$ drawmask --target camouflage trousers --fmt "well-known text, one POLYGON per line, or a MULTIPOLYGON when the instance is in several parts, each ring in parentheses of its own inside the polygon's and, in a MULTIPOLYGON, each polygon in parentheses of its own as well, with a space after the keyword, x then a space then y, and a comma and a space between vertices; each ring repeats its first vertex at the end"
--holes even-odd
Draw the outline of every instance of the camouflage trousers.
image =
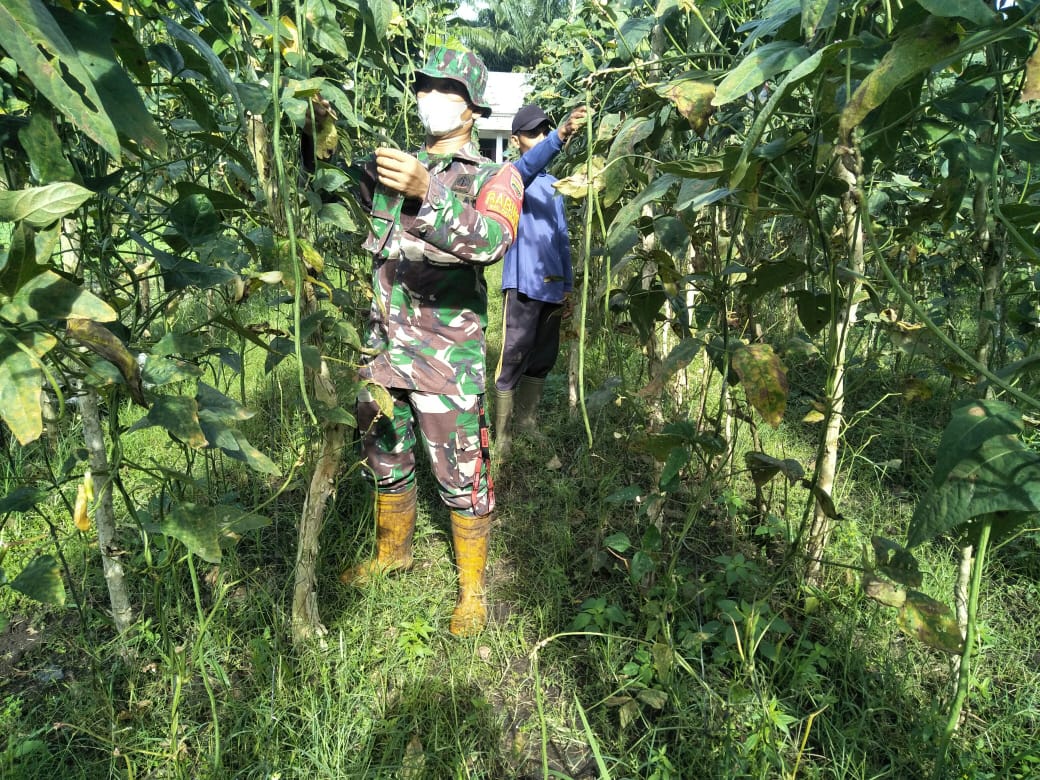
POLYGON ((424 443, 442 501, 452 510, 468 516, 485 516, 495 508, 487 442, 487 427, 483 412, 483 395, 445 395, 390 388, 393 405, 393 418, 383 415, 369 392, 363 391, 358 395, 357 418, 364 454, 379 491, 393 493, 403 492, 415 484, 415 475, 417 432, 424 443))

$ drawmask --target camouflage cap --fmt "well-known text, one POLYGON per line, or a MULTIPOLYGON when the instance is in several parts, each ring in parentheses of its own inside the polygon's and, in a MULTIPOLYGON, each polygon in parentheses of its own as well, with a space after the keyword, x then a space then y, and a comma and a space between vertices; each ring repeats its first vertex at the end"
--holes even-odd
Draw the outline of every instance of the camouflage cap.
POLYGON ((450 79, 459 83, 465 88, 472 104, 478 108, 481 115, 488 118, 492 112, 491 106, 484 99, 484 93, 488 78, 487 70, 481 59, 475 54, 469 51, 448 48, 442 46, 432 49, 425 64, 417 73, 432 78, 450 79))

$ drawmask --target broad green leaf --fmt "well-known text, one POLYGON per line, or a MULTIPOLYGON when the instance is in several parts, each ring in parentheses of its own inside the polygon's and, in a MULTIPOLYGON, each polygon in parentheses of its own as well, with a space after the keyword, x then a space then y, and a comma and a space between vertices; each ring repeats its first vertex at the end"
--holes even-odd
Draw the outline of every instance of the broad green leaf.
POLYGON ((25 445, 39 438, 43 429, 42 409, 41 405, 44 379, 40 359, 57 345, 57 340, 48 333, 35 332, 19 334, 17 343, 9 334, 0 338, 0 414, 21 445, 25 445))
POLYGON ((111 44, 116 21, 115 17, 107 15, 91 15, 54 9, 55 18, 70 41, 77 50, 80 61, 91 77, 108 115, 118 132, 141 148, 160 156, 165 156, 167 149, 166 140, 143 101, 139 91, 117 59, 111 44))
POLYGON ((783 473, 790 483, 793 484, 804 478, 804 470, 800 463, 793 459, 779 459, 762 452, 746 452, 745 457, 745 462, 757 487, 762 487, 772 479, 777 473, 783 473))
POLYGON ((194 363, 174 359, 152 354, 147 354, 142 369, 142 379, 150 385, 159 386, 187 381, 199 377, 203 372, 203 368, 194 363))
POLYGON ((864 78, 841 113, 839 128, 839 139, 847 139, 852 130, 859 125, 872 110, 883 104, 896 89, 913 77, 927 70, 948 57, 956 51, 959 41, 952 23, 932 17, 919 26, 908 30, 898 37, 877 66, 864 78))
MULTIPOLYGON (((352 60, 355 56, 348 47, 343 33, 344 27, 343 20, 337 17, 337 9, 330 0, 306 0, 303 6, 304 16, 312 27, 311 34, 311 40, 317 47, 333 54, 345 61, 352 60)), ((381 20, 382 29, 376 28, 377 36, 382 38, 389 20, 381 20)))
POLYGON ((789 257, 777 262, 764 262, 756 267, 747 281, 742 284, 741 291, 752 301, 756 300, 765 294, 790 283, 802 277, 807 272, 807 266, 803 261, 793 257, 789 257))
POLYGON ((999 16, 985 3, 977 0, 916 0, 920 5, 933 15, 941 17, 957 17, 970 20, 981 26, 990 26, 999 20, 999 16))
POLYGON ((1025 429, 1020 413, 1005 403, 997 400, 971 400, 954 408, 949 422, 944 430, 936 456, 936 463, 931 482, 937 486, 943 484, 953 469, 961 462, 969 458, 989 439, 999 436, 1015 436, 1025 429))
POLYGON ((611 535, 604 539, 604 546, 619 553, 624 553, 632 547, 630 538, 625 534, 620 532, 611 535))
POLYGON ((208 443, 200 425, 197 404, 191 397, 175 396, 161 396, 155 400, 147 415, 132 426, 131 431, 154 426, 164 427, 173 437, 195 449, 205 448, 208 443))
POLYGON ((95 193, 73 182, 57 182, 47 185, 19 190, 0 192, 0 221, 16 222, 24 221, 33 227, 45 227, 76 210, 95 193))
POLYGON ((638 18, 628 18, 622 24, 620 29, 623 45, 618 47, 618 53, 623 55, 622 61, 626 62, 630 60, 641 44, 647 37, 653 28, 656 21, 653 17, 642 17, 638 18))
POLYGON ((616 504, 626 503, 632 501, 636 501, 646 494, 639 486, 631 485, 615 492, 608 496, 604 499, 607 503, 616 504))
POLYGON ((886 576, 898 583, 910 587, 920 587, 923 579, 918 562, 910 552, 897 543, 882 537, 874 536, 871 541, 877 569, 886 576))
POLYGON ((204 193, 191 193, 180 198, 170 207, 169 216, 171 224, 180 236, 192 246, 196 246, 216 237, 222 229, 222 223, 210 199, 204 193))
MULTIPOLYGON (((918 504, 911 519, 908 535, 908 547, 913 547, 944 533, 955 531, 979 516, 1013 512, 1011 518, 1021 519, 1040 511, 1040 455, 1025 447, 1018 439, 1011 436, 997 436, 986 439, 978 449, 965 453, 941 485, 934 486, 918 504)), ((1010 526, 1005 523, 1001 528, 1006 531, 1010 526)))
POLYGON ((710 103, 715 106, 721 106, 738 99, 744 99, 747 94, 761 89, 764 83, 770 80, 778 73, 789 71, 810 56, 808 50, 792 41, 773 41, 756 48, 735 66, 721 81, 710 103))
POLYGON ((62 142, 56 130, 49 106, 42 100, 32 109, 29 124, 18 133, 18 137, 29 158, 31 169, 36 180, 44 184, 67 181, 75 178, 75 171, 65 155, 62 142))
POLYGON ((10 584, 12 588, 39 602, 61 606, 65 604, 65 590, 60 570, 59 562, 51 555, 40 555, 27 565, 10 584))
POLYGON ((619 209, 609 228, 606 242, 609 246, 620 234, 626 228, 640 216, 643 206, 648 203, 660 201, 671 187, 681 179, 669 174, 665 174, 654 179, 646 189, 619 209))
POLYGON ((48 492, 40 488, 22 486, 0 498, 0 514, 5 514, 11 512, 26 512, 32 509, 40 502, 47 498, 48 492))
POLYGON ((378 40, 383 40, 386 36, 390 22, 393 16, 393 3, 389 0, 361 0, 360 4, 365 10, 372 23, 372 28, 375 33, 378 40))
POLYGON ((165 18, 165 25, 168 32, 173 38, 188 44, 196 50, 207 63, 216 93, 230 95, 234 102, 240 119, 244 119, 242 106, 237 88, 227 68, 207 42, 194 32, 187 29, 171 19, 165 18))
POLYGON ((828 30, 835 24, 839 7, 839 0, 801 0, 801 26, 803 35, 807 40, 815 36, 819 29, 828 30))
POLYGON ((327 203, 322 205, 321 209, 318 215, 318 219, 322 222, 330 224, 347 233, 353 233, 358 231, 357 224, 348 208, 342 204, 338 203, 327 203))
POLYGON ((859 45, 857 41, 849 40, 831 44, 816 52, 793 68, 772 91, 766 105, 758 112, 745 140, 738 160, 731 172, 729 182, 730 189, 738 189, 751 168, 750 160, 766 128, 781 102, 795 87, 844 50, 859 45))
POLYGON ((815 293, 805 290, 798 290, 788 294, 796 299, 799 320, 809 335, 814 336, 820 332, 831 320, 832 311, 831 296, 826 293, 815 293))
POLYGON ((900 610, 897 622, 901 631, 936 649, 956 655, 963 651, 963 640, 956 617, 948 606, 924 594, 910 589, 906 594, 906 601, 900 610))
POLYGON ((93 293, 47 269, 23 284, 10 300, 0 305, 0 318, 17 323, 33 323, 45 320, 60 320, 70 318, 78 318, 103 322, 111 322, 118 319, 118 313, 93 293))
POLYGON ((256 414, 231 398, 221 393, 214 388, 203 382, 199 382, 197 386, 196 399, 200 412, 205 412, 211 415, 216 419, 227 421, 240 421, 252 418, 256 414))
POLYGON ((688 465, 691 459, 691 454, 685 447, 675 447, 669 453, 661 470, 658 481, 660 489, 665 489, 680 473, 683 468, 688 465))
POLYGON ((810 490, 817 502, 818 508, 822 510, 826 517, 835 520, 844 520, 844 516, 838 512, 830 494, 820 486, 807 479, 803 479, 801 485, 810 490))
POLYGON ((781 421, 786 407, 788 387, 786 369, 769 344, 752 344, 736 348, 731 357, 731 366, 738 375, 750 403, 772 427, 776 428, 781 421))
POLYGON ((82 132, 97 143, 116 160, 120 159, 121 150, 116 129, 105 110, 91 78, 79 59, 76 49, 65 35, 41 0, 5 0, 0 6, 0 48, 16 61, 20 69, 38 90, 82 132), (62 75, 63 68, 75 82, 75 87, 66 82, 62 75))
POLYGON ((218 515, 213 507, 206 507, 186 502, 177 506, 165 516, 159 526, 161 532, 180 541, 192 553, 210 563, 220 563, 222 555, 219 538, 218 515))
POLYGON ((210 447, 219 449, 229 457, 245 464, 257 472, 278 476, 281 471, 274 462, 252 445, 242 433, 230 427, 211 411, 203 410, 199 412, 199 422, 210 447))
POLYGON ((688 122, 691 128, 699 135, 703 136, 707 128, 710 118, 714 112, 713 101, 716 93, 715 86, 711 83, 702 79, 692 78, 679 78, 656 88, 658 95, 672 103, 676 109, 688 122))
POLYGON ((67 335, 117 367, 125 382, 133 400, 142 406, 146 406, 143 391, 140 366, 136 358, 112 332, 98 323, 86 319, 70 318, 67 322, 67 335))

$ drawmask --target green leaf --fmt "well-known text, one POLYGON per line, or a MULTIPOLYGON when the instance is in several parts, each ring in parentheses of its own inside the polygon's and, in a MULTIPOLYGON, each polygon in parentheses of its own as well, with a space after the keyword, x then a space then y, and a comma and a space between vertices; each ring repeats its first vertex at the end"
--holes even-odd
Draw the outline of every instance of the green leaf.
POLYGON ((41 99, 33 108, 28 125, 18 133, 18 137, 29 158, 31 169, 35 180, 45 184, 67 181, 75 178, 75 171, 65 155, 62 141, 56 131, 49 106, 41 99))
POLYGON ((804 470, 800 463, 793 459, 779 459, 762 452, 746 452, 745 457, 745 462, 757 487, 762 487, 767 483, 778 473, 782 472, 791 485, 804 478, 804 470))
POLYGON ((200 426, 197 404, 194 399, 183 396, 160 396, 153 404, 147 415, 132 426, 131 431, 154 426, 159 426, 165 429, 178 440, 195 449, 207 447, 208 441, 200 426))
POLYGON ((711 101, 713 106, 721 106, 738 99, 743 99, 749 92, 757 92, 765 82, 773 78, 777 73, 789 71, 810 56, 808 50, 803 46, 791 41, 774 41, 758 47, 736 65, 723 79, 711 101))
POLYGON ((46 270, 23 284, 9 301, 0 306, 0 318, 17 323, 34 323, 46 320, 59 320, 75 318, 100 322, 111 322, 118 319, 118 313, 106 303, 92 293, 52 271, 46 270))
POLYGON ((909 587, 920 587, 923 579, 918 562, 910 552, 895 542, 879 536, 874 536, 871 541, 875 557, 875 563, 878 570, 894 581, 909 587))
POLYGON ((39 602, 61 606, 65 604, 65 591, 58 561, 52 555, 40 555, 24 568, 21 572, 10 584, 12 588, 39 602))
POLYGON ((39 438, 43 429, 42 409, 41 405, 44 379, 40 359, 57 345, 57 340, 49 334, 36 332, 19 334, 17 342, 11 335, 0 336, 0 415, 23 446, 39 438))
POLYGON ((79 59, 76 49, 62 31, 45 5, 39 0, 5 0, 0 6, 0 48, 16 61, 20 69, 38 90, 82 132, 101 146, 109 155, 118 160, 121 153, 117 132, 87 71, 79 59), (75 86, 66 82, 62 75, 62 69, 67 71, 75 86))
POLYGON ((781 421, 786 407, 788 388, 786 369, 780 359, 768 344, 753 344, 739 346, 731 357, 731 366, 739 377, 750 403, 772 427, 776 428, 781 421))
POLYGON ((219 538, 220 531, 217 512, 211 507, 205 507, 186 502, 177 506, 165 516, 159 526, 161 532, 180 541, 191 552, 209 563, 219 563, 222 556, 219 538))
POLYGON ((0 192, 0 221, 16 222, 24 220, 27 224, 38 228, 45 227, 79 208, 88 199, 95 193, 73 182, 58 182, 38 187, 0 192))
POLYGON ((48 492, 39 488, 22 486, 12 491, 0 499, 0 514, 5 514, 11 512, 28 512, 47 497, 48 492))
POLYGON ((199 414, 200 425, 210 445, 219 449, 228 456, 245 464, 257 472, 277 476, 281 473, 277 465, 268 457, 251 444, 242 433, 228 426, 210 411, 202 410, 199 414))
POLYGON ((240 120, 244 120, 242 104, 235 84, 227 68, 207 42, 195 33, 187 29, 171 19, 164 19, 166 28, 171 37, 192 46, 202 57, 208 65, 215 92, 219 95, 230 95, 234 101, 240 120))
POLYGON ((80 61, 91 77, 108 115, 118 132, 141 148, 163 157, 167 150, 166 140, 143 101, 139 91, 117 59, 111 44, 116 23, 115 17, 107 15, 91 15, 54 9, 55 18, 70 41, 77 51, 80 61))
MULTIPOLYGON (((1007 512, 1011 520, 1021 520, 1040 510, 1040 455, 1027 448, 1016 437, 998 436, 984 441, 979 448, 966 454, 955 466, 941 485, 934 486, 918 504, 911 519, 908 535, 908 547, 913 547, 946 532, 954 531, 978 516, 1007 512)), ((1004 522, 1001 529, 1005 532, 1014 526, 1004 522)))
POLYGON ((604 499, 607 503, 615 504, 619 504, 637 500, 644 495, 644 492, 639 486, 631 485, 615 492, 604 499))
POLYGON ((932 478, 933 485, 941 485, 960 462, 979 449, 985 441, 998 436, 1015 436, 1025 429, 1020 413, 1005 403, 997 400, 970 400, 952 409, 950 421, 943 433, 936 456, 936 463, 932 478))
POLYGON ((256 414, 233 399, 221 393, 214 388, 200 381, 197 386, 196 398, 200 411, 206 413, 216 419, 227 421, 238 421, 250 419, 256 414))
POLYGON ((612 535, 604 539, 604 546, 619 553, 623 553, 631 548, 631 541, 627 535, 619 532, 612 535))
POLYGON ((897 39, 878 65, 864 78, 841 113, 839 128, 839 139, 847 139, 852 130, 860 124, 869 112, 881 105, 900 86, 913 77, 929 69, 955 52, 958 45, 958 38, 951 23, 931 17, 921 25, 907 30, 897 39))
POLYGON ((352 233, 358 230, 357 224, 350 212, 343 204, 335 203, 328 203, 323 205, 318 215, 318 219, 323 222, 330 224, 347 233, 352 233))
POLYGON ((808 334, 813 336, 819 333, 824 327, 830 323, 832 314, 831 297, 828 293, 815 293, 805 290, 797 290, 788 294, 796 300, 799 319, 808 334))
POLYGON ((169 216, 171 224, 180 236, 192 246, 196 246, 216 237, 222 229, 222 223, 210 199, 204 193, 191 193, 180 198, 170 207, 169 216))
POLYGON ((375 33, 378 40, 383 40, 387 33, 390 21, 393 15, 394 7, 393 3, 388 0, 361 0, 360 5, 366 12, 372 23, 372 28, 375 33))
POLYGON ((931 647, 958 656, 963 650, 963 640, 956 617, 948 606, 916 590, 911 590, 906 593, 906 601, 900 610, 897 622, 900 629, 904 633, 921 641, 931 647))
POLYGON ((821 29, 825 31, 831 29, 836 21, 839 4, 838 0, 801 0, 801 25, 803 36, 807 39, 814 37, 821 29))
POLYGON ((933 15, 941 17, 958 17, 970 20, 981 26, 989 26, 999 21, 999 16, 984 3, 976 0, 916 0, 920 5, 933 15))

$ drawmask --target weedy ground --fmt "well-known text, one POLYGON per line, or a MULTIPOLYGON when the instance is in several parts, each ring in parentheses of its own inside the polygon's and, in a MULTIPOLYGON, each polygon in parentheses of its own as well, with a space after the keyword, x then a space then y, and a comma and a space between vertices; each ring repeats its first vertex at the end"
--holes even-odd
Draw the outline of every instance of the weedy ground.
MULTIPOLYGON (((362 468, 345 468, 323 530, 318 599, 328 634, 306 646, 293 646, 288 632, 296 529, 307 478, 299 472, 283 486, 249 479, 218 458, 201 470, 199 490, 266 504, 270 526, 248 533, 213 567, 173 546, 147 567, 128 537, 127 568, 137 602, 146 608, 124 644, 113 639, 96 549, 56 505, 51 516, 10 518, 4 532, 11 559, 58 542, 68 562, 78 606, 48 610, 3 592, 1 608, 13 619, 0 638, 0 775, 4 778, 699 778, 910 778, 929 774, 951 689, 951 659, 900 634, 893 614, 862 596, 858 571, 873 534, 899 539, 926 480, 952 393, 947 380, 930 376, 930 394, 905 392, 918 369, 864 361, 852 369, 851 415, 836 502, 844 519, 836 524, 821 584, 810 589, 800 584, 802 562, 792 551, 806 515, 807 491, 778 477, 757 496, 742 457, 754 445, 747 422, 737 426, 733 456, 693 458, 660 501, 660 463, 630 445, 649 424, 630 377, 590 413, 591 445, 584 422, 568 408, 565 353, 547 384, 541 437, 520 436, 509 460, 495 466, 499 507, 493 531, 489 577, 492 619, 482 636, 459 641, 446 631, 456 592, 447 516, 425 469, 421 471, 415 569, 356 590, 338 584, 339 570, 372 552, 372 504, 362 468)), ((1040 641, 1040 553, 1034 531, 997 550, 985 582, 976 681, 955 744, 952 777, 1026 778, 1040 776, 1040 641)), ((292 375, 276 373, 253 390, 258 414, 244 430, 289 471, 307 437, 292 375)), ((799 420, 809 411, 823 370, 811 358, 791 358, 789 412, 779 429, 757 428, 760 451, 813 467, 818 429, 799 420)), ((951 603, 958 550, 936 544, 923 552, 926 592, 951 603)), ((6 488, 41 477, 42 448, 7 446, 6 488)), ((612 386, 606 364, 633 345, 604 338, 588 354, 590 391, 612 386)), ((128 457, 143 461, 166 446, 154 428, 127 437, 128 457)), ((71 436, 49 457, 56 461, 76 447, 71 436)), ((497 358, 493 309, 490 365, 497 358)))

